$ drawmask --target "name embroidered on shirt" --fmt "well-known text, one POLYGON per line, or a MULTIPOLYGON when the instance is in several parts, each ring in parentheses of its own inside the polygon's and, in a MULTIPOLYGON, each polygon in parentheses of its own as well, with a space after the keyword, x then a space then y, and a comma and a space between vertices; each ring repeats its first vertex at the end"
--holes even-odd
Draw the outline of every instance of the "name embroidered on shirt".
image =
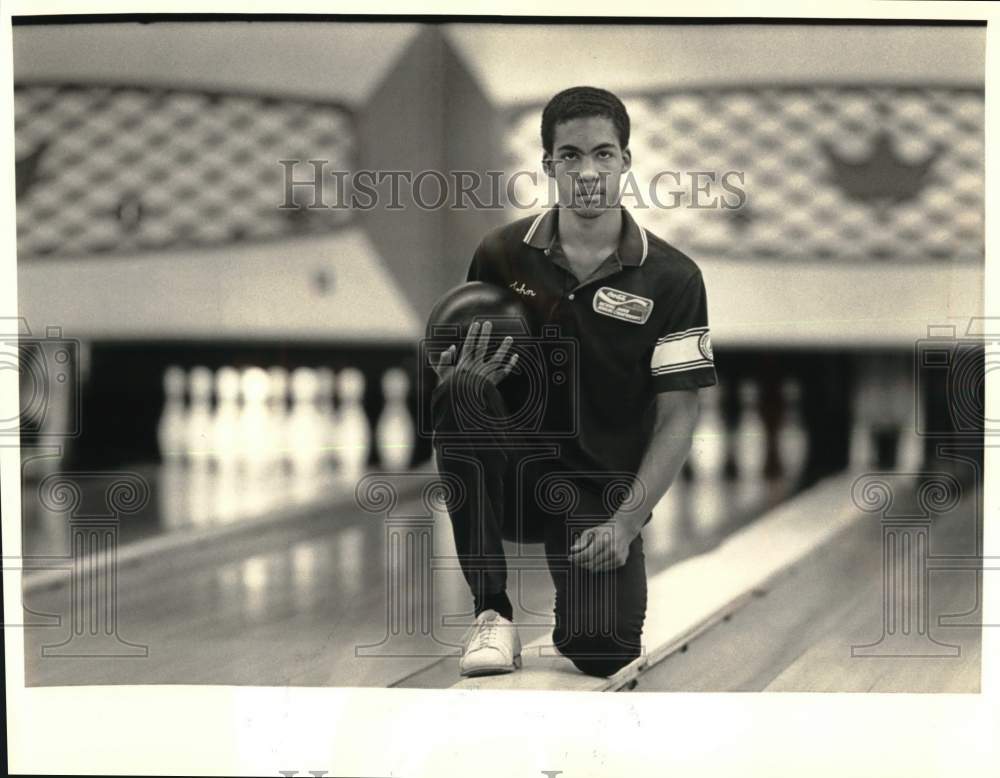
POLYGON ((526 287, 524 283, 512 282, 509 286, 512 290, 519 294, 526 296, 536 296, 536 292, 530 288, 526 287))
POLYGON ((651 299, 628 293, 609 287, 602 287, 595 292, 593 300, 593 310, 598 313, 622 320, 637 324, 644 324, 650 317, 654 304, 651 299))

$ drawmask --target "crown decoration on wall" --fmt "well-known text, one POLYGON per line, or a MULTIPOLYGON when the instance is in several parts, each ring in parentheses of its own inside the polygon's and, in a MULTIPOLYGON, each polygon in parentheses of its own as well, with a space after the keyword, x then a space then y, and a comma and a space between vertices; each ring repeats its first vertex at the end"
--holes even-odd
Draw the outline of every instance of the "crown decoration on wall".
POLYGON ((340 105, 300 99, 138 86, 18 83, 15 88, 18 258, 125 253, 167 249, 208 248, 235 243, 255 242, 339 230, 354 220, 347 209, 313 210, 283 209, 285 171, 278 159, 304 160, 295 170, 294 180, 312 180, 314 172, 305 159, 329 159, 328 169, 350 171, 356 167, 354 118, 340 105))
POLYGON ((887 209, 894 205, 914 200, 927 184, 932 167, 944 151, 944 145, 938 141, 934 143, 933 151, 925 158, 915 163, 909 163, 896 153, 891 134, 883 130, 878 133, 867 156, 859 160, 844 158, 832 143, 822 142, 821 147, 829 159, 833 181, 848 197, 873 206, 882 220, 888 218, 887 209))
MULTIPOLYGON (((671 187, 658 187, 658 201, 675 207, 660 207, 648 197, 644 208, 626 195, 624 203, 640 223, 696 258, 718 257, 737 260, 842 261, 984 261, 984 101, 982 88, 899 85, 818 84, 703 87, 621 94, 632 118, 632 172, 640 192, 647 192, 650 180, 671 181, 671 187), (687 175, 694 171, 741 172, 746 199, 738 209, 692 208, 692 184, 687 175), (663 171, 677 172, 681 179, 659 176, 663 171)), ((539 165, 538 105, 512 115, 508 137, 509 171, 538 169, 539 186, 530 192, 528 178, 519 177, 521 202, 547 202, 546 181, 539 165)), ((716 180, 706 196, 734 202, 716 180)))

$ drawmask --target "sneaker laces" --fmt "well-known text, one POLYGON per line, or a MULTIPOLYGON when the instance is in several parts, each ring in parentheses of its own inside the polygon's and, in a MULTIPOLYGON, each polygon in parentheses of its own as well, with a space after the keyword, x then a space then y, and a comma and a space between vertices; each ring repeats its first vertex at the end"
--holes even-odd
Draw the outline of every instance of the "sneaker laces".
POLYGON ((492 640, 495 634, 497 626, 497 619, 488 620, 480 623, 475 640, 477 649, 486 647, 492 640))
POLYGON ((486 647, 495 635, 498 628, 498 616, 491 619, 478 620, 469 626, 463 638, 463 642, 466 646, 466 651, 471 651, 486 647))

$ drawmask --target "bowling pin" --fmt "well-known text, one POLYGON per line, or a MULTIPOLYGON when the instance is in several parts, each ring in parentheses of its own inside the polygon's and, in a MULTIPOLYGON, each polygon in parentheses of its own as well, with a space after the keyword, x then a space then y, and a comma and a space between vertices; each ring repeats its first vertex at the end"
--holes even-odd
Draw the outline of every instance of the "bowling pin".
POLYGON ((288 387, 288 372, 284 367, 274 366, 267 370, 269 385, 267 404, 268 430, 267 439, 267 445, 271 460, 279 475, 284 473, 290 460, 287 439, 288 415, 287 405, 288 387))
POLYGON ((900 377, 900 384, 896 391, 902 403, 912 408, 900 430, 900 438, 897 456, 897 469, 902 472, 913 473, 920 472, 923 467, 924 457, 924 440, 918 434, 918 430, 924 428, 922 396, 916 394, 912 373, 900 377))
POLYGON ((187 378, 183 369, 175 364, 166 368, 163 379, 165 396, 165 404, 158 424, 157 435, 161 458, 165 462, 179 462, 185 454, 185 434, 187 430, 187 412, 184 399, 187 378))
POLYGON ((723 397, 722 407, 724 411, 723 416, 727 432, 724 441, 725 456, 723 470, 724 477, 728 480, 736 480, 739 476, 739 467, 738 463, 739 451, 739 442, 737 434, 739 403, 738 385, 734 383, 720 383, 719 387, 723 397), (730 412, 734 414, 730 419, 730 412), (730 407, 735 404, 735 408, 730 407))
POLYGON ((757 385, 750 380, 745 380, 739 383, 740 419, 736 432, 737 460, 740 478, 756 479, 762 476, 766 455, 766 431, 759 407, 759 391, 757 385))
POLYGON ((247 367, 241 371, 240 380, 243 403, 238 413, 239 445, 242 459, 251 475, 257 477, 265 476, 271 456, 268 437, 270 433, 268 413, 269 381, 267 373, 259 367, 247 367))
POLYGON ((364 375, 357 368, 346 368, 339 373, 337 383, 340 405, 338 415, 339 452, 343 475, 348 478, 355 478, 365 471, 369 458, 372 441, 369 420, 362 404, 365 387, 364 375))
POLYGON ((318 405, 323 433, 323 456, 326 467, 333 472, 339 464, 337 417, 335 406, 336 379, 333 369, 326 367, 322 367, 316 370, 319 382, 318 405))
POLYGON ((414 424, 406 403, 407 394, 409 389, 409 379, 405 371, 399 368, 393 368, 386 371, 381 379, 384 398, 384 407, 376 425, 375 436, 379 452, 380 462, 384 469, 396 471, 409 468, 413 450, 415 434, 414 424))
POLYGON ((208 367, 198 366, 191 370, 188 377, 188 384, 190 403, 187 418, 187 426, 184 436, 184 449, 187 456, 192 459, 203 462, 209 461, 211 457, 212 439, 212 410, 211 403, 213 383, 213 374, 208 367))
POLYGON ((248 367, 241 370, 240 378, 243 401, 239 414, 239 438, 240 460, 246 474, 240 490, 242 500, 241 515, 247 516, 263 514, 271 508, 278 497, 277 480, 280 464, 272 439, 272 429, 269 404, 271 387, 269 374, 261 367, 248 367))
POLYGON ((212 418, 212 457, 218 469, 228 469, 233 467, 239 462, 241 453, 239 435, 240 399, 241 389, 239 372, 234 367, 226 366, 218 369, 215 375, 216 405, 212 418))
POLYGON ((323 434, 322 419, 317 403, 319 388, 319 380, 315 370, 307 367, 300 367, 293 371, 291 378, 291 388, 292 406, 288 422, 288 442, 293 472, 298 479, 313 479, 321 473, 323 462, 323 434))
POLYGON ((783 409, 781 426, 778 436, 778 445, 785 478, 792 480, 798 478, 804 468, 808 450, 808 438, 803 422, 801 410, 801 393, 799 383, 793 379, 788 379, 782 383, 781 392, 783 409))
POLYGON ((186 482, 186 509, 192 526, 201 526, 211 521, 214 510, 211 471, 212 425, 212 412, 211 403, 213 383, 213 372, 203 365, 192 369, 188 375, 189 406, 184 444, 188 462, 186 482))
POLYGON ((701 407, 697 424, 693 437, 691 453, 689 457, 695 479, 714 479, 721 476, 725 460, 725 438, 726 432, 722 418, 719 389, 715 386, 704 389, 699 392, 701 407))
POLYGON ((861 382, 855 394, 852 425, 849 448, 849 462, 852 470, 866 470, 874 465, 874 446, 871 419, 871 391, 866 382, 861 382))
POLYGON ((212 417, 212 460, 214 471, 211 481, 212 505, 211 522, 227 524, 243 517, 245 493, 242 486, 239 468, 242 463, 240 432, 240 412, 241 386, 239 370, 230 366, 224 366, 215 372, 216 405, 212 417))

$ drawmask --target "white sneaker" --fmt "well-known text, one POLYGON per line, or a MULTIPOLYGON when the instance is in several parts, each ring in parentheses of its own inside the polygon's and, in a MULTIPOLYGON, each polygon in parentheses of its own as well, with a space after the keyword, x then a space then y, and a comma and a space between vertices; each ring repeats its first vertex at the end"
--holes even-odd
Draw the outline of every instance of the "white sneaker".
POLYGON ((490 609, 481 613, 467 632, 463 641, 465 647, 460 663, 460 675, 465 676, 473 676, 509 673, 521 667, 521 645, 516 626, 509 620, 503 617, 494 610, 490 609))

